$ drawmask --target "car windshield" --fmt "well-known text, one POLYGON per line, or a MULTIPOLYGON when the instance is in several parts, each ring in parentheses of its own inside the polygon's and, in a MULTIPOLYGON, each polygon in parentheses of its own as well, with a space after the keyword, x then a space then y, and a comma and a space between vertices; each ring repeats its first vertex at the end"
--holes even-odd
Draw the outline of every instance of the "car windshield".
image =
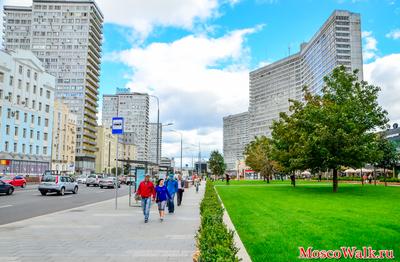
POLYGON ((89 175, 88 178, 96 178, 96 176, 94 175, 89 175))
POLYGON ((48 175, 43 177, 42 182, 54 182, 56 181, 56 177, 51 175, 48 175))
POLYGON ((2 180, 11 180, 14 178, 10 176, 5 176, 0 179, 2 180))
POLYGON ((107 180, 115 180, 115 177, 107 177, 107 180))

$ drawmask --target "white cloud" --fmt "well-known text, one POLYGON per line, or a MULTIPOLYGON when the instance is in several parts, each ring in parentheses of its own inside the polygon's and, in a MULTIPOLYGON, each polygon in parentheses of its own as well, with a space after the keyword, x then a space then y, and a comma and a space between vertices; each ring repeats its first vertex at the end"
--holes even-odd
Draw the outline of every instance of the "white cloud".
POLYGON ((105 21, 108 22, 130 27, 141 34, 142 38, 146 36, 152 31, 154 27, 161 26, 168 26, 191 29, 196 21, 204 21, 210 18, 218 15, 218 9, 219 5, 218 0, 170 0, 166 1, 154 0, 128 0, 97 0, 98 4, 105 15, 105 21))
POLYGON ((400 39, 400 29, 395 29, 385 35, 387 38, 391 38, 397 40, 395 39, 400 39))
POLYGON ((377 48, 377 43, 378 43, 376 39, 371 31, 363 31, 362 33, 362 37, 364 41, 363 48, 363 57, 364 61, 368 61, 372 59, 374 59, 378 57, 377 54, 378 49, 377 48))
MULTIPOLYGON (((145 47, 134 47, 118 54, 114 53, 110 59, 118 59, 131 68, 134 73, 127 85, 132 91, 153 93, 160 98, 160 109, 162 122, 175 122, 174 128, 185 132, 185 139, 192 143, 202 142, 207 144, 210 152, 212 148, 222 150, 222 117, 229 114, 246 111, 248 107, 248 70, 247 63, 249 55, 248 50, 244 45, 246 35, 256 32, 260 27, 233 31, 219 38, 214 38, 204 35, 190 35, 170 43, 152 43, 145 47)), ((172 153, 167 142, 164 147, 164 152, 168 154, 172 153)), ((176 148, 178 144, 175 144, 173 152, 177 156, 176 148)))
POLYGON ((399 122, 400 120, 400 61, 400 54, 392 54, 379 58, 377 58, 374 62, 364 65, 364 79, 368 81, 369 83, 380 86, 382 90, 379 97, 379 102, 382 106, 382 107, 388 111, 391 122, 399 122))

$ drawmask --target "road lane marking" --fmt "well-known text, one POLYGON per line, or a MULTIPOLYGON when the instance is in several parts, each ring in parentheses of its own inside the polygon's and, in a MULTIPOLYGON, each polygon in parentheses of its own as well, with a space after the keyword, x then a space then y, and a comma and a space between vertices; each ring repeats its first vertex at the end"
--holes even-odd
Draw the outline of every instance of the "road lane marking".
POLYGON ((5 206, 0 206, 0 208, 5 208, 13 206, 14 205, 3 205, 5 206))

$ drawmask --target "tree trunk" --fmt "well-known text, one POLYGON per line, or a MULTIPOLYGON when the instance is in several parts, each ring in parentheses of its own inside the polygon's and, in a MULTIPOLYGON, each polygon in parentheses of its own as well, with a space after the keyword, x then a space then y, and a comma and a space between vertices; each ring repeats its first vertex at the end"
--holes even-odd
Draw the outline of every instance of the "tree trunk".
POLYGON ((338 188, 338 171, 335 167, 333 170, 333 179, 332 177, 333 183, 333 192, 337 192, 338 188))
POLYGON ((265 176, 267 177, 267 183, 270 183, 270 176, 269 175, 265 176))
POLYGON ((364 183, 362 170, 361 168, 361 178, 362 186, 364 186, 364 183))

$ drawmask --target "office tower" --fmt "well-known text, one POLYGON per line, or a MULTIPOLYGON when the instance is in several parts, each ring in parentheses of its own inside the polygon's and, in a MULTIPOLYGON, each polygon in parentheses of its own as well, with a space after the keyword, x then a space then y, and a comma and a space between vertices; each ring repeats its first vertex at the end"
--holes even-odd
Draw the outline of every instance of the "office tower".
POLYGON ((160 122, 159 127, 158 148, 157 145, 157 123, 150 123, 149 126, 149 158, 148 160, 153 163, 157 163, 157 147, 158 149, 158 156, 161 157, 161 155, 162 149, 161 151, 162 143, 161 145, 162 137, 162 125, 160 122))
POLYGON ((76 163, 76 171, 82 173, 94 172, 95 158, 96 120, 99 82, 103 15, 93 0, 33 0, 32 6, 26 7, 4 6, 4 26, 3 45, 7 50, 18 49, 29 49, 42 61, 46 71, 56 77, 56 98, 62 98, 68 106, 72 113, 77 114, 76 163))
POLYGON ((14 51, 0 51, 0 173, 3 175, 9 174, 16 175, 41 175, 46 170, 50 170, 52 137, 54 92, 55 88, 55 78, 46 72, 40 61, 36 58, 32 52, 25 50, 18 50, 14 51))
POLYGON ((232 115, 227 116, 223 118, 223 148, 224 160, 227 166, 227 170, 236 170, 236 163, 244 158, 243 154, 245 147, 249 141, 248 134, 248 120, 249 122, 248 112, 232 115))
POLYGON ((350 71, 358 69, 358 76, 361 81, 363 77, 362 68, 362 55, 360 15, 346 11, 336 10, 332 14, 310 41, 301 45, 299 52, 269 65, 260 68, 250 72, 249 129, 249 138, 261 135, 271 136, 271 132, 270 128, 274 120, 279 120, 279 112, 288 112, 289 108, 289 104, 288 99, 292 99, 301 100, 303 95, 302 88, 306 85, 312 93, 320 93, 324 85, 323 77, 329 74, 336 66, 343 65, 350 71))
POLYGON ((66 173, 73 174, 75 170, 76 142, 76 123, 77 119, 76 115, 71 113, 67 105, 61 99, 56 99, 54 102, 54 111, 52 153, 52 170, 55 170, 60 173, 66 173))
POLYGON ((148 161, 149 145, 149 95, 140 93, 131 93, 127 92, 119 92, 115 95, 103 95, 102 125, 106 127, 111 127, 112 123, 112 118, 118 116, 124 118, 124 134, 122 138, 136 145, 137 153, 137 160, 144 161, 148 161))

